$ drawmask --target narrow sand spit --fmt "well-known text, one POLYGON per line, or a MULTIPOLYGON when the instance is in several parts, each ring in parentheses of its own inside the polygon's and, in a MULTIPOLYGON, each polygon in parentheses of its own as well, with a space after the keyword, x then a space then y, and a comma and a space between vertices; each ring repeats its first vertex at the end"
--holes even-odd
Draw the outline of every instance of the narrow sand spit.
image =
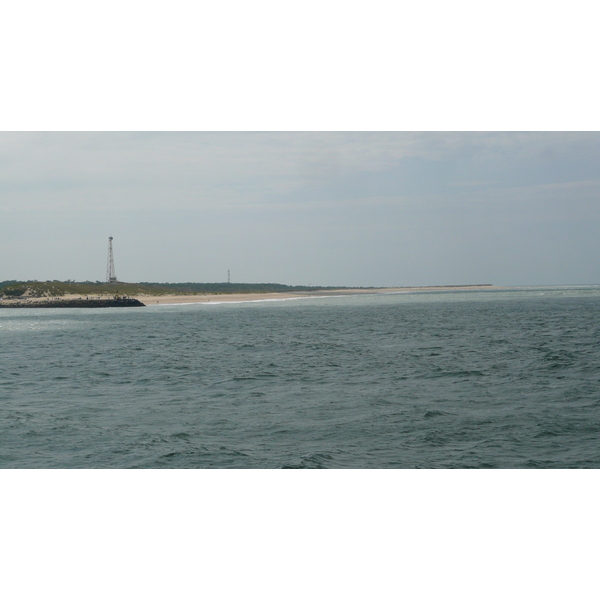
MULTIPOLYGON (((140 294, 132 296, 147 305, 223 302, 236 302, 319 297, 330 297, 369 294, 412 293, 417 292, 440 291, 494 290, 502 289, 495 286, 437 286, 435 287, 419 287, 379 288, 369 289, 365 288, 320 290, 303 292, 242 293, 222 294, 163 295, 157 296, 140 294)), ((59 298, 62 300, 75 299, 113 298, 113 294, 93 295, 67 294, 59 298)), ((28 298, 27 301, 33 303, 42 301, 46 302, 50 298, 28 298)), ((8 304, 18 300, 6 300, 2 301, 8 304)))
POLYGON ((438 287, 387 288, 366 289, 364 288, 331 290, 320 290, 308 292, 278 292, 268 293, 232 294, 165 295, 159 296, 136 295, 135 298, 148 305, 165 304, 199 303, 218 302, 235 302, 318 297, 329 297, 365 294, 378 294, 401 293, 433 291, 454 291, 498 289, 493 286, 455 286, 449 287, 442 286, 438 287))

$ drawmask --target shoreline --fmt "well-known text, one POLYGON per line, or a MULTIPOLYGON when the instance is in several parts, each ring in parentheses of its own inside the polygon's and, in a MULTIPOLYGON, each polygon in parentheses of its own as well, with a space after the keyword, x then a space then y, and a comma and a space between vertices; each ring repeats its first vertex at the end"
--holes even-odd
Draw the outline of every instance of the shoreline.
MULTIPOLYGON (((183 304, 237 302, 253 302, 273 300, 288 300, 305 298, 334 297, 375 294, 390 294, 428 292, 438 292, 490 290, 497 290, 503 288, 491 285, 482 285, 460 286, 453 285, 451 286, 426 286, 375 288, 349 288, 311 291, 287 292, 272 292, 204 294, 154 295, 135 294, 129 297, 138 300, 147 306, 166 304, 183 304)), ((65 294, 64 296, 53 298, 42 297, 38 298, 31 297, 12 300, 4 299, 0 301, 0 306, 8 307, 17 303, 21 304, 25 302, 31 307, 36 304, 43 303, 79 300, 110 300, 115 297, 110 294, 95 296, 83 296, 79 294, 65 294)))
POLYGON ((481 289, 501 289, 495 286, 473 285, 475 286, 437 286, 376 288, 372 289, 359 288, 345 289, 336 289, 306 292, 277 292, 253 293, 169 295, 156 296, 144 295, 135 295, 134 297, 149 306, 160 304, 188 304, 218 302, 243 302, 267 300, 288 300, 306 298, 333 297, 376 294, 411 293, 433 291, 475 291, 481 289))

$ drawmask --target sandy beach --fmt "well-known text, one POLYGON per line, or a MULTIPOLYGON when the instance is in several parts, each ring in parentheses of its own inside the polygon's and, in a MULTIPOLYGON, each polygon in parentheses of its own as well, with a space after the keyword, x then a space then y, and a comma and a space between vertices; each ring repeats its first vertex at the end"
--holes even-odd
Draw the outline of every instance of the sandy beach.
MULTIPOLYGON (((280 300, 300 298, 345 296, 371 294, 412 293, 418 292, 483 290, 500 289, 495 286, 437 286, 435 287, 398 287, 367 289, 367 288, 319 290, 307 292, 281 292, 259 293, 205 294, 167 295, 134 295, 133 297, 146 305, 167 304, 180 304, 222 302, 244 302, 268 300, 280 300)), ((103 295, 83 296, 79 294, 65 294, 60 300, 79 299, 108 299, 114 297, 111 295, 103 295)), ((31 298, 26 299, 27 303, 46 302, 49 298, 31 298)), ((3 299, 3 303, 10 304, 18 300, 3 299)))
POLYGON ((291 293, 285 292, 241 294, 208 294, 186 295, 168 295, 156 296, 136 295, 135 298, 148 305, 157 304, 173 304, 219 302, 237 302, 301 298, 346 296, 364 294, 410 293, 415 292, 438 291, 459 291, 485 289, 497 289, 493 286, 442 286, 438 287, 382 288, 371 289, 359 288, 354 289, 320 290, 308 292, 295 292, 291 293))

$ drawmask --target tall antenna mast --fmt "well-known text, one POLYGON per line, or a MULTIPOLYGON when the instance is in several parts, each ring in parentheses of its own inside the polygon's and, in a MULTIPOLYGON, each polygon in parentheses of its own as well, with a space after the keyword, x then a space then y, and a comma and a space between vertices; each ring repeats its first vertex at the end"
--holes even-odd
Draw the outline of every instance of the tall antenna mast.
POLYGON ((112 236, 108 238, 109 240, 107 267, 106 282, 111 283, 117 282, 117 279, 115 273, 112 244, 113 237, 112 236))
POLYGON ((230 270, 228 270, 228 285, 230 282, 230 270))

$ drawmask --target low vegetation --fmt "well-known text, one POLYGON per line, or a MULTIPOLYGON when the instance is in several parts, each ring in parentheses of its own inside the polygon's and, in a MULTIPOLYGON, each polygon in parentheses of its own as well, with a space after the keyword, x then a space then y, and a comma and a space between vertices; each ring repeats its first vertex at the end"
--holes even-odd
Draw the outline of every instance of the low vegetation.
POLYGON ((45 297, 61 297, 67 294, 74 294, 83 296, 118 295, 134 296, 144 295, 164 295, 258 293, 308 291, 335 289, 340 288, 310 286, 290 286, 281 284, 261 283, 257 284, 247 283, 152 283, 148 282, 134 283, 105 283, 101 282, 47 281, 43 282, 35 281, 22 282, 12 280, 0 282, 0 296, 7 298, 24 296, 40 298, 45 297))

